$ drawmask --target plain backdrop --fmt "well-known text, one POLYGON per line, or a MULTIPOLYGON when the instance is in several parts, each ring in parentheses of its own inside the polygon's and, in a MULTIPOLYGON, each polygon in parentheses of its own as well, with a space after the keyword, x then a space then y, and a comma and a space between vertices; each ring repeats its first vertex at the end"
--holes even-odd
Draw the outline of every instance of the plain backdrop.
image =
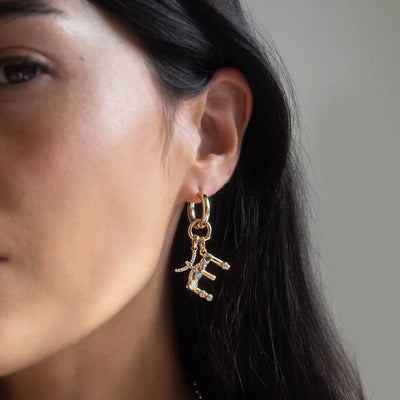
POLYGON ((326 295, 339 329, 357 359, 368 398, 378 400, 394 400, 400 398, 400 289, 400 176, 400 1, 366 0, 244 0, 263 36, 273 41, 289 72, 296 90, 303 121, 300 131, 300 137, 308 154, 305 161, 313 191, 310 196, 315 215, 312 229, 326 295))

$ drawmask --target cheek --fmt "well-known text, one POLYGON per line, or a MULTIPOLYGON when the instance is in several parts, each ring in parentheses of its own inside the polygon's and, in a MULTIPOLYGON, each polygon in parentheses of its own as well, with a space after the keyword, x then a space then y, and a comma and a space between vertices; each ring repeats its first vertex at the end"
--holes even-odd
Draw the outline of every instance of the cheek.
POLYGON ((92 86, 86 81, 86 87, 78 85, 51 102, 44 99, 30 109, 19 115, 18 122, 5 123, 4 136, 9 138, 7 152, 0 166, 2 228, 9 238, 11 262, 9 268, 0 275, 1 300, 15 323, 14 328, 9 324, 8 333, 25 332, 28 326, 39 324, 43 332, 39 335, 43 343, 59 329, 65 337, 67 329, 83 330, 82 325, 90 326, 110 315, 143 287, 153 273, 157 263, 169 217, 168 200, 169 193, 161 160, 163 140, 160 108, 155 95, 148 87, 133 93, 123 93, 123 86, 119 86, 118 97, 112 97, 108 93, 116 93, 116 88, 92 86), (75 321, 66 328, 65 323, 68 319, 75 321), (47 118, 33 118, 36 112, 47 118), (21 305, 18 311, 14 304, 21 305))

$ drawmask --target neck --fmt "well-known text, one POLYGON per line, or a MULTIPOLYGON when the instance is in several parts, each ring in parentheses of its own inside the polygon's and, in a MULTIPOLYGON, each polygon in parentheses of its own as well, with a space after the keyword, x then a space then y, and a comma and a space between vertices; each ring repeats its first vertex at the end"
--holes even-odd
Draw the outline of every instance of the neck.
POLYGON ((194 398, 190 387, 186 382, 179 358, 172 312, 171 300, 164 275, 158 273, 145 289, 118 313, 99 328, 81 340, 34 365, 4 377, 0 380, 2 399, 13 400, 37 399, 44 400, 105 400, 114 399, 118 400, 143 399, 187 400, 194 398), (163 285, 157 280, 163 279, 163 285))

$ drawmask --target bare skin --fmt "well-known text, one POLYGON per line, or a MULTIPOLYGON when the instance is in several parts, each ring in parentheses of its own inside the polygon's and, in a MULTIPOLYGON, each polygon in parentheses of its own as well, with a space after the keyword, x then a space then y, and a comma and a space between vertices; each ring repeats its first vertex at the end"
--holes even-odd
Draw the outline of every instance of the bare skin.
POLYGON ((244 134, 253 108, 251 91, 244 76, 232 68, 218 70, 210 87, 200 95, 178 105, 167 153, 163 154, 167 123, 160 92, 156 86, 137 38, 118 20, 84 0, 47 0, 46 4, 60 9, 64 15, 33 16, 0 21, 0 260, 0 322, 0 398, 12 400, 65 400, 192 399, 193 394, 186 380, 177 352, 168 277, 171 267, 169 259, 173 237, 180 214, 186 202, 199 202, 198 191, 212 196, 228 181, 237 163, 244 134), (43 66, 40 74, 23 83, 11 83, 5 69, 6 59, 28 57, 43 66))

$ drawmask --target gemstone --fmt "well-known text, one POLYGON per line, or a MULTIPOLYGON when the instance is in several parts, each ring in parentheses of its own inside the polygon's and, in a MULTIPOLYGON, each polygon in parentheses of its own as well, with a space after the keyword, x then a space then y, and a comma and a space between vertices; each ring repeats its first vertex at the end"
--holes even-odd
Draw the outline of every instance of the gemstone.
POLYGON ((198 279, 203 275, 200 273, 200 272, 198 274, 197 272, 195 276, 197 280, 198 279))
POLYGON ((222 267, 221 265, 222 269, 228 270, 230 267, 230 266, 227 262, 223 262, 222 267))
POLYGON ((191 290, 195 290, 197 287, 197 282, 193 280, 192 280, 190 284, 189 283, 189 287, 191 290))
POLYGON ((204 261, 208 263, 211 259, 211 256, 208 255, 204 257, 204 261))
POLYGON ((208 294, 206 297, 206 299, 207 301, 211 301, 213 298, 212 294, 208 294))
POLYGON ((206 297, 206 293, 203 289, 200 293, 200 297, 202 297, 202 298, 206 297))

